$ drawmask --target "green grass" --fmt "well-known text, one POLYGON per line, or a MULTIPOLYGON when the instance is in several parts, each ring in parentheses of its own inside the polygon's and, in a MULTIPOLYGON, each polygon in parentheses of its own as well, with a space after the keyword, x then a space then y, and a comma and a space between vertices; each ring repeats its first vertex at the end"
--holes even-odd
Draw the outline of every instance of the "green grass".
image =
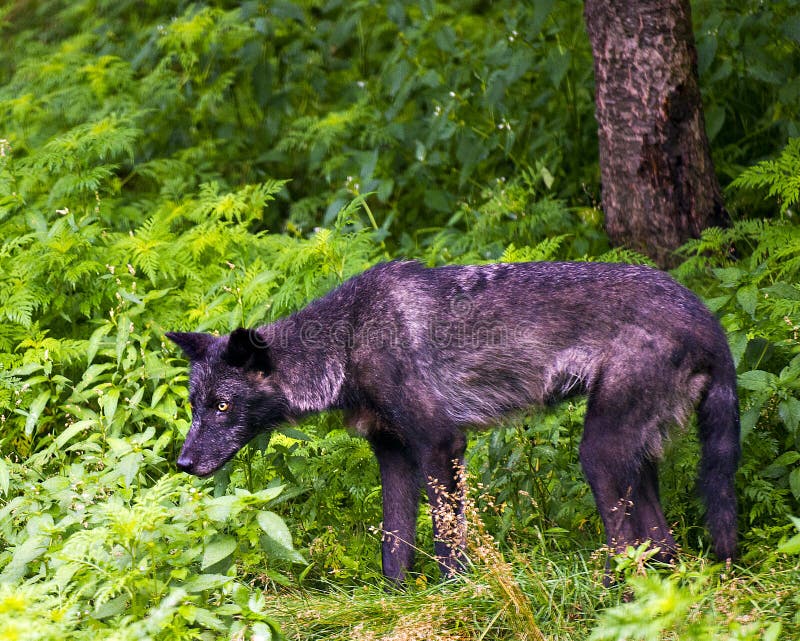
POLYGON ((299 641, 329 640, 334 641, 481 641, 543 638, 562 641, 585 640, 597 629, 603 633, 598 639, 758 639, 778 621, 781 625, 782 639, 796 639, 800 633, 797 588, 800 584, 800 567, 796 561, 777 561, 770 569, 737 566, 722 575, 704 559, 685 560, 675 571, 649 569, 633 583, 641 588, 634 603, 624 603, 626 589, 622 584, 609 588, 602 587, 602 563, 595 555, 576 555, 526 558, 516 554, 510 572, 521 594, 525 597, 541 636, 533 629, 522 626, 510 598, 498 587, 498 578, 491 567, 483 567, 462 578, 437 584, 411 584, 405 592, 386 591, 381 585, 347 586, 329 584, 322 589, 285 591, 267 598, 266 609, 279 623, 288 639, 299 641), (629 627, 621 629, 617 620, 621 614, 629 627))
POLYGON ((471 568, 464 576, 446 582, 422 574, 409 582, 404 590, 392 589, 379 581, 366 583, 325 581, 311 589, 291 589, 268 596, 264 609, 277 620, 288 639, 299 641, 499 641, 527 639, 563 641, 644 639, 686 641, 713 639, 761 639, 780 632, 782 639, 800 638, 800 594, 800 563, 797 558, 762 549, 758 564, 739 564, 727 568, 704 557, 682 553, 676 566, 649 566, 642 550, 631 550, 629 555, 616 561, 619 582, 609 588, 603 586, 606 552, 592 549, 558 550, 554 540, 518 541, 519 547, 501 550, 474 514, 470 520, 469 544, 471 568))

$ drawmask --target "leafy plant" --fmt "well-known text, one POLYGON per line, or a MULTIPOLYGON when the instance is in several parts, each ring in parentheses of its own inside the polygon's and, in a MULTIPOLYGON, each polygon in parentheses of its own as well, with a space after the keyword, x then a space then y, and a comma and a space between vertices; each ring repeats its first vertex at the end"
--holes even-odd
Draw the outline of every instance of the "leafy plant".
POLYGON ((768 188, 768 195, 779 200, 781 214, 787 214, 800 200, 800 138, 792 138, 776 160, 769 160, 763 161, 746 170, 733 181, 731 187, 750 188, 768 188))
POLYGON ((723 587, 711 569, 692 570, 682 565, 668 576, 662 576, 654 572, 635 575, 640 567, 643 550, 630 550, 631 554, 619 564, 628 571, 627 585, 632 591, 632 599, 603 612, 589 639, 593 641, 624 641, 630 639, 640 639, 644 641, 658 641, 668 635, 691 641, 717 638, 734 639, 738 641, 759 640, 775 641, 781 637, 782 627, 779 622, 747 621, 747 617, 739 616, 729 612, 718 611, 714 604, 715 598, 723 587))
MULTIPOLYGON (((616 606, 622 591, 600 590, 599 523, 575 456, 583 406, 567 403, 474 436, 469 465, 481 486, 481 519, 497 538, 496 552, 466 584, 432 586, 437 564, 423 555, 409 594, 387 596, 378 577, 380 502, 377 470, 367 444, 346 434, 339 416, 314 417, 252 444, 210 483, 174 474, 172 464, 189 425, 185 364, 163 340, 164 330, 225 332, 282 317, 379 260, 410 256, 427 264, 560 259, 642 261, 642 257, 607 246, 599 206, 591 59, 579 2, 496 3, 306 2, 68 2, 4 3, 0 15, 0 276, 0 635, 12 638, 278 638, 277 621, 297 638, 509 638, 519 638, 524 621, 534 619, 545 638, 588 638, 606 606, 596 634, 754 635, 779 618, 783 635, 797 631, 796 604, 785 589, 798 581, 790 515, 800 513, 797 201, 798 23, 791 1, 693 3, 708 132, 723 181, 742 175, 727 191, 732 210, 760 213, 688 244, 678 276, 706 299, 728 331, 740 373, 745 451, 740 479, 745 580, 717 580, 695 559, 675 577, 629 578, 650 619, 616 606), (736 627, 722 609, 753 618, 736 627), (660 607, 671 599, 688 622, 660 607), (684 604, 697 597, 709 613, 684 604)), ((697 447, 682 438, 664 469, 662 487, 686 555, 702 547, 699 507, 691 494, 697 447)), ((422 509, 420 550, 429 550, 433 534, 422 509)))
POLYGON ((272 638, 279 630, 250 590, 252 584, 271 580, 286 583, 283 569, 305 560, 293 547, 291 536, 281 517, 266 508, 283 490, 278 485, 253 493, 238 489, 233 495, 210 496, 207 484, 188 481, 184 475, 165 475, 150 486, 144 485, 145 469, 162 461, 159 455, 170 435, 156 439, 152 429, 128 438, 109 438, 107 451, 100 451, 93 434, 80 441, 81 431, 70 430, 57 446, 28 459, 25 465, 3 463, 8 477, 7 502, 2 511, 4 549, 0 555, 0 582, 6 607, 0 610, 0 628, 11 636, 13 630, 43 630, 53 638, 94 638, 99 635, 121 638, 194 639, 202 630, 240 634, 247 630, 272 638), (62 455, 59 450, 72 440, 71 450, 99 453, 65 465, 62 474, 47 475, 46 470, 62 455), (272 559, 271 568, 261 565, 267 557, 272 559))

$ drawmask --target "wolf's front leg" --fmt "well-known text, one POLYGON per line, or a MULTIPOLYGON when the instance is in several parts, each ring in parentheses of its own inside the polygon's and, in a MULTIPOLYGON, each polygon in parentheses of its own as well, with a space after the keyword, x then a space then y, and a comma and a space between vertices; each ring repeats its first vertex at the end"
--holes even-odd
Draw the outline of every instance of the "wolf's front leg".
POLYGON ((383 514, 382 566, 384 576, 395 582, 400 583, 404 580, 407 572, 413 564, 417 517, 421 476, 417 463, 408 447, 395 439, 386 437, 371 439, 372 446, 379 463, 382 483, 383 514))

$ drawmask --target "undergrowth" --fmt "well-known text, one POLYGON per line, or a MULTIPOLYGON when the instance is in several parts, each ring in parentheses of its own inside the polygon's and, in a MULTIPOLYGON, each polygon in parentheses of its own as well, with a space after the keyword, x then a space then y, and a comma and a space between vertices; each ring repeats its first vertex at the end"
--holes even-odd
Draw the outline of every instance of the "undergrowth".
POLYGON ((284 592, 267 601, 289 639, 306 640, 400 641, 435 640, 444 641, 534 639, 625 641, 629 639, 699 641, 708 639, 769 640, 795 637, 800 631, 800 618, 797 614, 798 598, 795 587, 800 579, 800 565, 784 553, 796 553, 800 534, 758 564, 728 567, 710 564, 706 558, 684 553, 676 567, 651 567, 646 563, 653 550, 631 548, 625 556, 616 558, 614 564, 619 581, 612 589, 597 589, 604 573, 605 553, 576 549, 565 552, 545 540, 529 541, 503 549, 482 524, 482 513, 494 508, 486 503, 480 509, 468 508, 470 565, 466 575, 447 582, 430 584, 419 579, 400 592, 369 584, 346 586, 326 582, 314 589, 284 592))
POLYGON ((682 550, 677 568, 648 567, 640 549, 618 560, 619 585, 605 590, 600 523, 577 461, 584 403, 565 403, 471 436, 468 465, 476 506, 469 519, 471 569, 461 580, 439 582, 429 512, 420 511, 417 571, 405 592, 388 592, 379 574, 380 491, 378 470, 367 443, 348 435, 338 414, 311 418, 254 442, 213 478, 203 482, 175 472, 174 461, 189 424, 186 364, 162 338, 165 330, 224 332, 282 317, 378 261, 406 256, 427 264, 564 259, 647 262, 634 252, 610 248, 602 231, 589 50, 581 22, 582 3, 442 3, 74 2, 5 2, 0 12, 0 279, 0 639, 369 639, 373 640, 442 639, 769 639, 800 637, 797 516, 800 512, 800 229, 797 222, 800 106, 798 23, 792 3, 694 2, 695 25, 709 136, 735 224, 727 230, 712 229, 684 247, 676 276, 698 293, 721 319, 738 365, 744 455, 739 476, 741 561, 730 569, 709 564, 701 504, 693 492, 698 453, 691 429, 675 438, 660 475, 666 511, 682 550))

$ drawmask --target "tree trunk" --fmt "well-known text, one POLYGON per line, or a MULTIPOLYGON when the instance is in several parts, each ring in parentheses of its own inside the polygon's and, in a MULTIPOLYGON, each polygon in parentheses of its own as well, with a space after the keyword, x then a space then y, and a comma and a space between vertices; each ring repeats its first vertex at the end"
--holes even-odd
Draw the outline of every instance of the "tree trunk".
POLYGON ((677 261, 673 251, 688 239, 698 237, 704 228, 715 225, 725 226, 729 221, 711 159, 704 124, 697 72, 697 55, 692 30, 689 0, 585 0, 584 14, 593 51, 596 85, 596 114, 598 125, 603 204, 607 232, 613 244, 628 246, 651 257, 662 267, 674 266, 677 261))

